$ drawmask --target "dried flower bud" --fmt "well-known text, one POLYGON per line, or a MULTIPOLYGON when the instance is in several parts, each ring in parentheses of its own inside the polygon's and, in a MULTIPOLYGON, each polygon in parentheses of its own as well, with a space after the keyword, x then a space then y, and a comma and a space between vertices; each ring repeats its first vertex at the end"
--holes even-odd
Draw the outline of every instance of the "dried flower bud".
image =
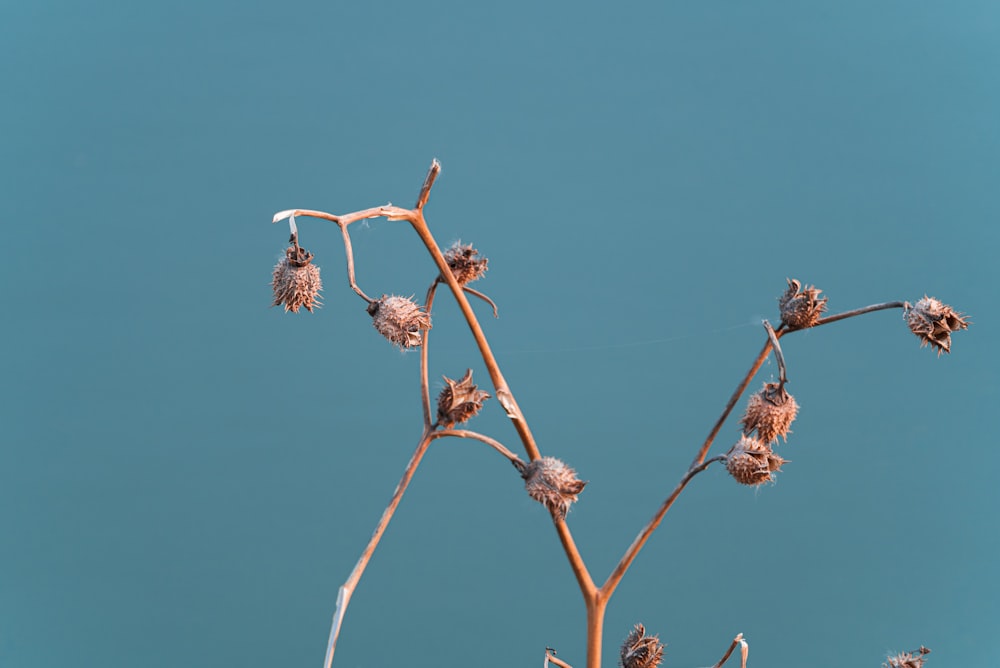
POLYGON ((522 474, 528 495, 543 504, 552 514, 564 519, 571 505, 578 500, 578 495, 587 483, 579 480, 574 470, 561 461, 551 457, 543 457, 528 464, 522 474))
POLYGON ((779 471, 781 466, 787 461, 774 454, 769 445, 756 438, 743 435, 726 456, 726 468, 737 482, 747 485, 759 485, 773 480, 772 474, 779 471))
POLYGON ((474 249, 472 245, 464 245, 458 240, 444 252, 444 256, 457 282, 461 285, 465 285, 482 277, 487 270, 488 258, 479 255, 478 251, 474 249))
POLYGON ((472 383, 472 370, 468 369, 462 380, 456 381, 443 376, 447 386, 439 393, 437 418, 438 424, 449 429, 457 423, 464 423, 477 414, 481 409, 484 400, 490 397, 488 393, 478 390, 477 386, 472 383))
POLYGON ((803 289, 800 281, 793 279, 787 279, 788 287, 786 291, 779 299, 779 304, 782 322, 791 329, 799 329, 811 327, 816 324, 822 314, 826 309, 827 297, 819 298, 820 290, 811 286, 807 286, 803 289))
POLYGON ((904 316, 911 331, 921 339, 921 347, 929 344, 938 350, 938 356, 943 352, 950 352, 951 339, 950 334, 961 329, 968 329, 968 323, 962 314, 956 312, 949 306, 935 299, 926 296, 913 306, 907 305, 904 311, 904 316))
POLYGON ((772 443, 782 436, 787 442, 787 435, 790 431, 789 427, 796 417, 799 407, 793 396, 789 393, 778 383, 765 383, 760 391, 750 396, 746 410, 741 422, 744 426, 743 431, 745 435, 750 435, 755 429, 759 439, 765 443, 772 443))
POLYGON ((320 303, 319 293, 321 289, 320 269, 311 263, 314 255, 297 246, 286 248, 285 256, 273 268, 272 286, 274 294, 272 306, 284 304, 285 311, 297 312, 302 306, 311 312, 314 306, 319 307, 320 303))
POLYGON ((620 667, 625 668, 654 668, 662 662, 664 650, 664 646, 656 635, 645 636, 645 627, 641 624, 636 624, 634 628, 627 636, 620 649, 620 667))
POLYGON ((887 662, 882 664, 884 668, 922 668, 926 660, 925 656, 932 650, 922 646, 914 652, 903 652, 887 658, 887 662))
POLYGON ((410 298, 383 295, 380 299, 368 304, 367 312, 373 317, 373 325, 387 340, 403 349, 421 346, 421 331, 431 329, 430 317, 423 309, 410 298))

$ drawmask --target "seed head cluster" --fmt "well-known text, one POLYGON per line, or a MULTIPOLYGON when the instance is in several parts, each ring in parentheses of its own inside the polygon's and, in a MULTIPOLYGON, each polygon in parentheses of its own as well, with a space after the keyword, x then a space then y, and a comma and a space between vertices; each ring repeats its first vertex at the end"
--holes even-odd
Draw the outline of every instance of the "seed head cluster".
POLYGON ((314 255, 297 246, 286 248, 285 254, 273 268, 272 285, 274 299, 272 306, 283 304, 285 311, 297 313, 301 307, 312 312, 314 307, 319 307, 320 303, 319 293, 322 287, 319 268, 311 263, 314 255))
POLYGON ((784 294, 779 298, 779 304, 782 322, 791 329, 799 329, 811 327, 820 319, 821 315, 826 309, 827 297, 819 297, 821 290, 811 286, 802 287, 801 282, 795 279, 787 279, 788 287, 784 294))
POLYGON ((619 665, 623 668, 656 668, 663 661, 664 645, 659 640, 658 635, 646 635, 645 629, 642 624, 636 624, 634 628, 627 636, 620 649, 620 656, 619 665))
POLYGON ((421 346, 421 332, 431 328, 430 318, 423 308, 410 298, 383 295, 381 298, 369 304, 367 311, 373 318, 373 325, 382 336, 401 349, 421 346))
POLYGON ((473 417, 481 410, 484 400, 491 396, 487 393, 480 390, 472 382, 472 370, 468 369, 462 379, 458 381, 443 376, 446 386, 439 395, 438 400, 437 420, 438 424, 446 428, 451 428, 457 423, 464 423, 473 417))
POLYGON ((902 652, 896 655, 888 657, 886 662, 882 664, 883 668, 923 668, 926 659, 926 655, 932 650, 922 646, 919 649, 911 652, 902 652))
POLYGON ((921 347, 929 344, 937 350, 939 357, 942 352, 950 353, 951 333, 963 329, 967 329, 969 324, 962 314, 956 312, 949 306, 933 298, 925 297, 912 306, 908 305, 904 310, 904 316, 911 331, 921 339, 921 347))
POLYGON ((757 438, 743 435, 727 455, 725 463, 728 471, 737 482, 747 485, 756 486, 773 480, 773 474, 780 471, 782 465, 787 461, 774 453, 769 444, 763 442, 757 438))
POLYGON ((471 245, 463 245, 459 240, 444 252, 444 256, 457 282, 461 285, 465 285, 482 277, 487 270, 488 258, 481 256, 477 250, 471 245))
POLYGON ((541 503, 555 516, 561 519, 565 517, 572 504, 578 500, 578 495, 587 483, 579 480, 574 470, 558 459, 550 457, 543 457, 529 463, 522 473, 526 490, 530 497, 541 503))
POLYGON ((745 413, 741 420, 744 434, 748 436, 756 430, 758 439, 764 443, 771 444, 781 437, 787 441, 787 435, 790 431, 790 426, 796 417, 799 407, 792 395, 779 383, 765 383, 760 391, 750 396, 745 413))

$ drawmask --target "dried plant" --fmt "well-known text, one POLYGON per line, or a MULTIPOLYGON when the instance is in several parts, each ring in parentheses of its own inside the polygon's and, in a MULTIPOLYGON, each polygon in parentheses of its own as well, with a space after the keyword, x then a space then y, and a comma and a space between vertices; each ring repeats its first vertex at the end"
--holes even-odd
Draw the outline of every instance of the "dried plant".
MULTIPOLYGON (((606 606, 631 565, 688 483, 712 464, 720 462, 738 483, 755 486, 772 481, 786 460, 774 453, 772 445, 787 438, 800 406, 786 388, 787 370, 779 339, 788 334, 885 309, 902 309, 909 330, 940 353, 951 350, 951 334, 969 327, 965 317, 934 298, 925 297, 912 306, 903 300, 881 303, 824 317, 828 299, 816 288, 791 278, 778 300, 781 325, 774 329, 766 320, 762 323, 766 336, 762 349, 750 365, 686 471, 601 584, 594 581, 566 523, 567 513, 586 485, 571 467, 555 457, 543 456, 498 364, 468 295, 484 300, 497 310, 492 300, 467 285, 485 275, 488 259, 470 245, 458 243, 443 251, 432 236, 423 211, 441 166, 434 160, 413 209, 385 205, 341 215, 298 209, 277 212, 272 221, 289 220, 292 244, 273 271, 274 305, 284 305, 286 311, 312 310, 319 303, 319 271, 312 263, 312 254, 299 247, 295 216, 306 216, 331 221, 339 227, 345 250, 349 286, 366 304, 376 331, 401 349, 420 348, 420 382, 423 425, 418 444, 391 499, 353 571, 339 590, 324 665, 331 666, 345 612, 354 590, 431 442, 446 437, 474 439, 494 449, 512 464, 524 482, 527 494, 547 508, 581 592, 587 612, 586 667, 599 668, 606 606), (457 381, 445 376, 445 386, 433 407, 429 393, 428 348, 432 310, 437 288, 446 284, 470 329, 498 402, 513 426, 528 461, 523 460, 494 438, 471 430, 454 428, 476 417, 490 395, 473 384, 471 368, 457 381), (370 297, 357 285, 349 226, 359 221, 378 217, 409 223, 430 255, 436 269, 423 305, 410 298, 394 296, 370 297), (779 381, 769 382, 748 398, 738 441, 722 455, 707 456, 718 435, 763 363, 773 354, 778 364, 779 381)), ((644 625, 638 623, 628 634, 619 652, 622 668, 653 668, 661 663, 664 648, 657 635, 648 635, 644 625)), ((922 646, 919 651, 888 657, 887 668, 922 668, 928 650, 922 646)), ((739 646, 742 665, 747 666, 748 642, 738 633, 715 668, 721 667, 739 646)), ((544 664, 570 668, 551 648, 545 648, 544 664)))

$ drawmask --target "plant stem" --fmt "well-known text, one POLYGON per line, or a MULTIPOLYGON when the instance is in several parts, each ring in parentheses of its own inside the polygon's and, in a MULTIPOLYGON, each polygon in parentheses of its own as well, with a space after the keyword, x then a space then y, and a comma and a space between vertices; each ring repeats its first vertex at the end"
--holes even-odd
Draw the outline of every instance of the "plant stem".
POLYGON ((897 308, 905 308, 908 302, 902 301, 894 301, 871 305, 865 307, 828 316, 817 321, 813 327, 817 327, 823 325, 875 311, 897 308))
POLYGON ((355 589, 398 506, 417 468, 432 440, 432 435, 429 430, 425 430, 400 480, 369 541, 357 563, 346 581, 340 588, 337 605, 333 619, 324 662, 324 668, 330 668, 346 608, 355 589))

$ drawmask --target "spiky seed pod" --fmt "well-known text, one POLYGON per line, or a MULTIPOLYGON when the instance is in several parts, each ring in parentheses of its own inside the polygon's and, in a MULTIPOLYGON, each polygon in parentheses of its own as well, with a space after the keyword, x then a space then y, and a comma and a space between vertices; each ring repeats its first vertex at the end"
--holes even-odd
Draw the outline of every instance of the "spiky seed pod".
POLYGON ((939 357, 942 352, 950 353, 951 338, 950 333, 967 328, 969 324, 962 314, 955 311, 949 306, 934 298, 926 296, 912 306, 908 305, 904 310, 904 316, 911 331, 921 339, 921 348, 929 344, 937 350, 939 357))
POLYGON ((795 279, 786 279, 789 287, 779 299, 779 305, 782 322, 788 327, 794 329, 813 327, 826 309, 827 297, 818 297, 822 291, 812 286, 802 287, 801 282, 795 279))
POLYGON ((579 480, 574 470, 558 459, 550 457, 543 457, 529 463, 521 474, 525 482, 525 489, 531 497, 544 505, 551 513, 560 518, 564 518, 572 504, 578 500, 578 495, 587 483, 579 480))
POLYGON ((773 474, 779 471, 786 460, 773 453, 769 445, 756 438, 743 435, 726 456, 726 468, 737 482, 747 485, 759 485, 773 480, 773 474))
POLYGON ((311 312, 314 307, 320 307, 319 293, 322 287, 319 268, 311 263, 314 254, 293 246, 286 249, 285 255, 273 268, 272 285, 274 299, 272 306, 283 304, 285 311, 297 312, 302 307, 311 312))
POLYGON ((926 654, 929 654, 931 650, 922 646, 918 650, 911 652, 903 652, 887 658, 887 662, 882 664, 884 668, 923 668, 926 658, 926 654))
POLYGON ((437 417, 438 424, 446 428, 451 428, 457 423, 464 423, 477 414, 481 409, 484 400, 490 397, 489 393, 479 390, 472 382, 472 370, 468 369, 461 380, 456 381, 443 376, 447 386, 439 393, 437 417))
POLYGON ((619 665, 623 668, 654 668, 662 662, 664 650, 664 645, 659 640, 658 635, 646 635, 644 625, 636 624, 634 628, 627 636, 620 649, 620 658, 619 665))
POLYGON ((755 429, 759 439, 765 443, 773 443, 780 437, 787 441, 790 426, 796 417, 799 407, 793 396, 778 383, 765 383, 760 391, 750 396, 745 413, 740 422, 744 425, 743 429, 744 435, 750 435, 755 429))
POLYGON ((422 308, 410 298, 383 295, 381 298, 369 304, 366 311, 373 317, 373 325, 382 336, 401 349, 421 346, 421 331, 431 329, 430 317, 422 308))
POLYGON ((464 245, 458 240, 444 252, 444 256, 457 282, 461 285, 465 285, 482 277, 487 270, 488 258, 481 256, 478 251, 474 249, 472 245, 464 245))

